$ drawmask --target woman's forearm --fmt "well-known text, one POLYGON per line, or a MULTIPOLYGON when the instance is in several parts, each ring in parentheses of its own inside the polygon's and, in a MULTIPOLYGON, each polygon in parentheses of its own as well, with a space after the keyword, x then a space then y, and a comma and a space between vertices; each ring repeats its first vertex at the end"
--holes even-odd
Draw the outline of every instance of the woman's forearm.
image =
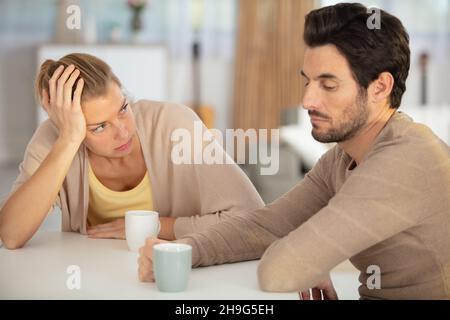
POLYGON ((45 159, 33 175, 10 196, 3 207, 0 212, 0 237, 7 248, 12 249, 20 248, 30 239, 40 226, 54 202, 56 198, 75 155, 81 143, 68 142, 62 139, 58 139, 45 159))

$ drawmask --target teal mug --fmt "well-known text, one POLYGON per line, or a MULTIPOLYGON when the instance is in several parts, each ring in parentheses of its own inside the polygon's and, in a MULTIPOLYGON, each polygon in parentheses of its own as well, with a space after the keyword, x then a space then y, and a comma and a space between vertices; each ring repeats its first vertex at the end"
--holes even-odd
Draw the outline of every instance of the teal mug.
POLYGON ((192 248, 190 245, 177 243, 161 243, 153 246, 153 262, 156 285, 161 292, 180 292, 186 290, 192 266, 192 248))

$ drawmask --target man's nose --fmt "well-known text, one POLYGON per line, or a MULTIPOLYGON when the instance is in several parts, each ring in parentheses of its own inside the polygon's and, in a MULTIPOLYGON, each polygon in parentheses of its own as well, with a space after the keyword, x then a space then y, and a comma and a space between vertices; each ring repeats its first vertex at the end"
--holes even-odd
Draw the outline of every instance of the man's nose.
POLYGON ((305 91, 303 97, 303 108, 307 110, 313 110, 318 108, 320 104, 319 96, 317 88, 314 88, 311 83, 308 87, 305 87, 305 91))

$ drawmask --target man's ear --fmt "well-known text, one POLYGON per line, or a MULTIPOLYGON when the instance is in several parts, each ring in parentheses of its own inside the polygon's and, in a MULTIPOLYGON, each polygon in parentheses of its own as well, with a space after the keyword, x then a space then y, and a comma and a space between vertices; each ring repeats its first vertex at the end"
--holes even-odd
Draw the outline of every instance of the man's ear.
POLYGON ((369 95, 373 102, 380 102, 386 99, 388 99, 392 91, 394 83, 394 78, 390 72, 382 72, 377 79, 372 82, 369 86, 368 91, 369 95))

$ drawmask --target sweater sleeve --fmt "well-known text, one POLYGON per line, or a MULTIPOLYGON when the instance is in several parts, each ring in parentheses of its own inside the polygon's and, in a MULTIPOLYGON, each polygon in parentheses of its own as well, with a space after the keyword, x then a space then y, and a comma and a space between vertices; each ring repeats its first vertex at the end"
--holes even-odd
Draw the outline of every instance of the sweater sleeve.
POLYGON ((448 176, 443 169, 450 164, 448 159, 433 160, 433 165, 422 167, 411 161, 411 154, 397 146, 398 150, 394 153, 379 154, 370 158, 358 166, 327 205, 305 223, 271 245, 263 256, 258 269, 258 278, 262 290, 281 292, 301 291, 314 286, 329 273, 334 266, 391 237, 416 225, 429 216, 445 212, 448 195, 436 195, 434 184, 445 186, 448 192, 448 176))
POLYGON ((319 162, 309 173, 305 175, 304 179, 288 192, 277 200, 259 209, 240 212, 200 233, 190 234, 177 241, 193 245, 193 266, 204 266, 248 260, 259 259, 270 244, 289 233, 303 223, 328 203, 332 195, 332 191, 327 186, 322 175, 322 166, 324 155, 319 162))
POLYGON ((215 144, 215 149, 218 154, 226 159, 226 163, 222 164, 211 164, 203 163, 193 165, 197 182, 196 186, 199 190, 201 206, 200 213, 189 217, 180 217, 176 220, 174 230, 177 239, 190 233, 200 232, 238 213, 243 211, 256 209, 264 206, 264 203, 254 186, 246 175, 232 159, 228 156, 220 145, 214 139, 211 143, 215 144))
MULTIPOLYGON (((23 160, 20 164, 18 170, 18 174, 10 190, 9 194, 4 197, 3 198, 0 204, 0 208, 2 208, 11 195, 35 173, 50 151, 56 138, 53 137, 55 133, 49 120, 39 126, 29 143, 25 151, 23 160)), ((59 193, 58 195, 48 213, 48 214, 52 212, 56 206, 61 208, 59 193)))
POLYGON ((192 188, 196 188, 198 192, 198 212, 190 216, 177 217, 174 227, 175 237, 178 239, 190 233, 200 232, 242 211, 256 209, 264 206, 264 202, 247 176, 225 151, 223 146, 221 132, 207 129, 198 117, 191 109, 181 105, 173 105, 169 121, 173 127, 172 132, 181 128, 187 131, 192 142, 190 156, 191 163, 186 165, 193 173, 193 178, 190 182, 192 188), (201 141, 196 140, 198 136, 199 132, 201 141))
POLYGON ((176 238, 178 239, 190 233, 202 232, 210 227, 231 217, 240 212, 264 207, 264 203, 257 191, 249 179, 241 169, 234 163, 230 164, 218 165, 216 164, 212 165, 202 164, 193 166, 197 176, 199 192, 202 196, 201 201, 201 213, 188 217, 177 217, 174 228, 176 238))

